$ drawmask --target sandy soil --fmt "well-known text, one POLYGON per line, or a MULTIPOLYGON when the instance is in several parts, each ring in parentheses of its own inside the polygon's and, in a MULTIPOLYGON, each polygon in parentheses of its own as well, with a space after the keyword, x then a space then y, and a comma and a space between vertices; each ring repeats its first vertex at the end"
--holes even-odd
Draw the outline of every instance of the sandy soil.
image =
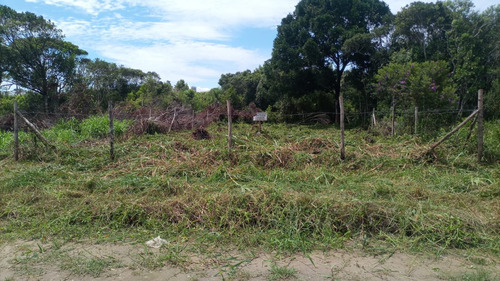
POLYGON ((190 281, 199 280, 446 280, 459 277, 468 272, 472 274, 480 270, 487 270, 496 281, 500 276, 500 265, 489 258, 476 258, 475 262, 465 258, 465 252, 440 257, 419 255, 411 255, 396 252, 380 256, 374 256, 358 251, 339 250, 327 253, 314 252, 307 256, 302 255, 282 256, 260 253, 215 252, 201 256, 190 254, 179 258, 161 259, 169 254, 170 249, 148 249, 143 245, 117 244, 80 244, 69 243, 59 246, 23 241, 0 244, 0 281, 23 280, 143 280, 185 280, 190 281), (88 261, 92 259, 114 261, 101 268, 93 268, 91 262, 85 265, 76 261, 88 261), (276 268, 287 268, 292 272, 287 279, 282 275, 273 275, 276 268), (88 270, 78 270, 79 267, 87 266, 88 270))

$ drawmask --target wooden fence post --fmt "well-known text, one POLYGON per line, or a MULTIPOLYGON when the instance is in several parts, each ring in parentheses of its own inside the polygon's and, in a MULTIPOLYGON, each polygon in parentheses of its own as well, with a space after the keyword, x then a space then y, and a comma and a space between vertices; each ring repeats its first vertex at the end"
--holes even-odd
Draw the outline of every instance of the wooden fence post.
POLYGON ((45 145, 55 150, 56 152, 56 148, 55 146, 50 144, 48 140, 40 133, 34 124, 33 124, 26 118, 24 116, 20 111, 17 111, 16 113, 26 124, 45 145))
POLYGON ((481 162, 483 156, 484 148, 484 137, 483 139, 484 133, 484 125, 483 120, 484 116, 483 105, 483 93, 485 92, 481 88, 478 92, 478 111, 477 126, 478 146, 478 162, 481 162))
POLYGON ((114 133, 113 114, 113 106, 112 101, 108 101, 108 105, 109 123, 109 131, 110 151, 110 159, 113 160, 115 159, 114 146, 114 133))
POLYGON ((394 138, 395 134, 395 108, 394 104, 391 108, 391 134, 394 138))
POLYGON ((194 128, 195 117, 195 113, 194 109, 192 109, 191 116, 191 130, 195 129, 194 128))
POLYGON ((416 105, 415 110, 415 121, 414 128, 415 126, 414 130, 414 134, 417 135, 418 133, 418 108, 416 105))
POLYGON ((228 123, 228 152, 231 152, 232 142, 232 115, 231 104, 230 100, 227 100, 227 105, 228 123))
POLYGON ((14 157, 15 161, 18 161, 19 159, 19 143, 18 134, 19 130, 18 121, 17 110, 18 112, 18 106, 17 101, 14 101, 14 157))
POLYGON ((468 122, 475 116, 478 114, 479 110, 476 110, 468 117, 461 123, 450 132, 438 141, 433 144, 427 151, 427 153, 433 150, 434 149, 447 139, 456 132, 468 122))
POLYGON ((343 98, 342 94, 339 98, 340 114, 340 128, 341 132, 340 153, 340 158, 341 160, 345 160, 345 130, 344 119, 345 115, 343 98))
POLYGON ((176 119, 178 114, 177 113, 177 108, 174 108, 174 115, 168 130, 168 133, 170 133, 172 129, 174 123, 176 119))
POLYGON ((372 124, 373 128, 377 127, 376 112, 375 108, 373 108, 372 115, 372 124))

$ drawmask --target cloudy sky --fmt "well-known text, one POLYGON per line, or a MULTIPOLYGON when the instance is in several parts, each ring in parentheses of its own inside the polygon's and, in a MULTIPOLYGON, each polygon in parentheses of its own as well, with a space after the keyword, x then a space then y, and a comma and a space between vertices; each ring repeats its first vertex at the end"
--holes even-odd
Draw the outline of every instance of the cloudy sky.
MULTIPOLYGON (((88 52, 90 58, 99 58, 128 67, 157 72, 164 82, 168 80, 174 83, 183 78, 190 86, 196 86, 201 90, 217 87, 220 74, 237 72, 248 69, 253 70, 270 58, 277 27, 283 17, 292 12, 299 0, 1 0, 0 4, 6 5, 18 11, 29 11, 55 22, 58 28, 62 29, 68 40, 88 52)), ((394 14, 412 0, 390 0, 386 1, 394 14)), ((483 10, 493 4, 498 4, 500 0, 473 0, 478 10, 483 10)))

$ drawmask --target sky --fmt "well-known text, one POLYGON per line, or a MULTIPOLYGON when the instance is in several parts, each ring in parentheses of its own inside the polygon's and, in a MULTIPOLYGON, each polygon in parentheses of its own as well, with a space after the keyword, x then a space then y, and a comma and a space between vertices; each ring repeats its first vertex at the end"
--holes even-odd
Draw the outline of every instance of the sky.
MULTIPOLYGON (((62 30, 67 40, 89 53, 88 57, 92 59, 98 58, 127 67, 158 73, 164 82, 169 80, 173 85, 182 78, 191 86, 196 86, 198 91, 204 91, 218 86, 219 77, 223 74, 256 69, 270 58, 277 27, 283 18, 293 11, 299 0, 0 0, 0 4, 8 6, 19 12, 29 11, 54 22, 58 28, 62 30)), ((402 7, 414 1, 408 0, 388 0, 387 3, 393 13, 397 13, 402 7)), ((477 10, 482 11, 494 4, 500 4, 500 0, 473 0, 477 10)))

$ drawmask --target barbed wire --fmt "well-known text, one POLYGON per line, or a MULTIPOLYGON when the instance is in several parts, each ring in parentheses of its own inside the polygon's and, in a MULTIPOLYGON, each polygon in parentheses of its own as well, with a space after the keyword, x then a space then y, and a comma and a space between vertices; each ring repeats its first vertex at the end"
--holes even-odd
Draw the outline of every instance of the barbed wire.
MULTIPOLYGON (((108 115, 108 112, 88 113, 78 113, 48 112, 50 113, 39 111, 27 111, 19 110, 24 114, 30 115, 47 116, 67 116, 72 117, 83 116, 81 117, 100 115, 108 115)), ((424 113, 438 114, 461 113, 472 113, 477 109, 448 109, 444 110, 438 109, 429 109, 427 110, 419 110, 417 114, 424 113)), ((292 117, 297 116, 326 115, 340 115, 340 112, 309 112, 288 114, 284 114, 276 113, 282 116, 292 117)), ((151 114, 122 113, 114 113, 115 116, 123 116, 146 117, 152 117, 156 114, 149 115, 151 114)), ((346 115, 364 115, 373 114, 373 111, 365 111, 361 112, 345 112, 346 115)), ((394 112, 398 115, 405 114, 409 114, 413 115, 415 111, 409 110, 397 110, 394 112)), ((376 110, 375 113, 377 115, 389 115, 393 113, 389 110, 385 110, 381 111, 376 110)), ((193 113, 187 112, 177 112, 176 114, 189 115, 193 113)))
MULTIPOLYGON (((114 112, 113 115, 116 120, 136 120, 153 119, 161 117, 166 120, 172 120, 179 117, 188 118, 192 123, 196 119, 205 119, 204 124, 210 120, 209 125, 213 120, 213 116, 221 114, 207 107, 204 111, 196 113, 191 109, 178 111, 174 109, 154 110, 150 113, 126 112, 114 112)), ((41 123, 43 127, 50 127, 57 119, 67 119, 71 118, 84 119, 93 116, 108 116, 107 111, 82 113, 72 112, 57 112, 29 111, 20 110, 21 113, 32 118, 35 123, 41 123)), ((319 111, 317 112, 309 112, 285 114, 276 113, 277 118, 283 120, 287 120, 292 123, 297 122, 304 124, 322 122, 326 120, 329 124, 335 117, 340 115, 340 112, 328 111, 319 111)), ((436 115, 449 115, 454 114, 458 117, 463 113, 473 113, 477 109, 457 109, 443 108, 441 109, 430 109, 418 110, 417 115, 422 118, 430 117, 436 115)), ((392 116, 392 111, 389 109, 379 110, 378 109, 367 111, 359 111, 345 112, 346 121, 348 122, 363 115, 366 122, 374 113, 377 118, 392 116)), ((409 109, 400 109, 395 111, 395 116, 406 116, 413 117, 416 111, 409 109)), ((0 129, 5 130, 11 130, 12 124, 0 123, 0 129)))

